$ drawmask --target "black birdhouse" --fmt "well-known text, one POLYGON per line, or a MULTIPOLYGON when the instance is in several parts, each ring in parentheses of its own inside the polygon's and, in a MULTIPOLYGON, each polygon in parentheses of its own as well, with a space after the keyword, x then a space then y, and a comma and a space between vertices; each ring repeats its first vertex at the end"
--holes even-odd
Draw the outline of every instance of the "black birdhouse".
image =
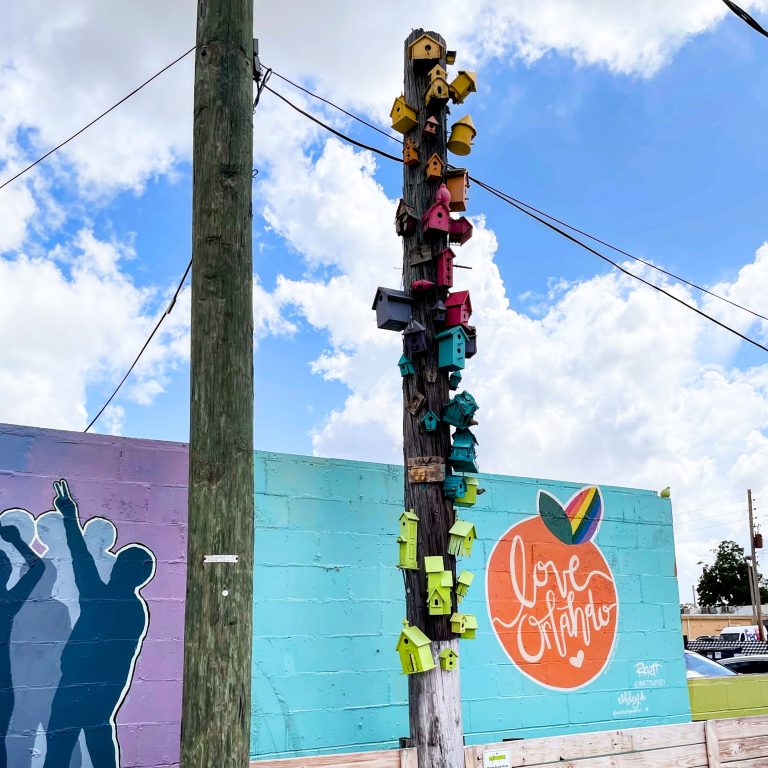
POLYGON ((412 319, 404 331, 405 350, 408 357, 426 352, 428 348, 427 335, 426 328, 417 321, 412 319))

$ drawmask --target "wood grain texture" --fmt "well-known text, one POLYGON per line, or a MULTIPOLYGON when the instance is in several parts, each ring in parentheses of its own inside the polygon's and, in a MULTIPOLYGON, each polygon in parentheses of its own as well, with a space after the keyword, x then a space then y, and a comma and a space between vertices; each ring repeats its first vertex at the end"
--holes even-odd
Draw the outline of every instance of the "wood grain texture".
POLYGON ((714 721, 706 721, 704 724, 705 742, 708 768, 720 768, 720 751, 718 737, 714 721))
POLYGON ((419 768, 413 761, 413 749, 405 750, 385 750, 366 752, 316 756, 260 761, 254 761, 250 762, 250 768, 419 768))

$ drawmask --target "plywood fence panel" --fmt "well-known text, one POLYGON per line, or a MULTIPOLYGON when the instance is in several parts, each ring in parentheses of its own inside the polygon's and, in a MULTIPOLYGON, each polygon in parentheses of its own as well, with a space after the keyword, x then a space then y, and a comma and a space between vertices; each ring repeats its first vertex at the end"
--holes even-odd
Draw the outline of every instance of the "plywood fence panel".
POLYGON ((709 721, 714 723, 719 740, 725 740, 730 738, 760 736, 768 735, 768 717, 762 716, 734 718, 709 721))
POLYGON ((303 757, 250 762, 251 768, 416 768, 412 753, 416 750, 390 750, 303 757))

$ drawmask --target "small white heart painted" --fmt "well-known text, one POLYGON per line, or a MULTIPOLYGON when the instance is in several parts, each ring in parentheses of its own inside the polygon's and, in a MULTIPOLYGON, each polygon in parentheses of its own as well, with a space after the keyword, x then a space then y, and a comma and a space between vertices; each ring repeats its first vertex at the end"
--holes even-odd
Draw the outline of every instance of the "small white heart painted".
POLYGON ((575 656, 569 658, 569 663, 573 666, 578 669, 582 667, 584 661, 585 655, 583 650, 579 650, 575 656))

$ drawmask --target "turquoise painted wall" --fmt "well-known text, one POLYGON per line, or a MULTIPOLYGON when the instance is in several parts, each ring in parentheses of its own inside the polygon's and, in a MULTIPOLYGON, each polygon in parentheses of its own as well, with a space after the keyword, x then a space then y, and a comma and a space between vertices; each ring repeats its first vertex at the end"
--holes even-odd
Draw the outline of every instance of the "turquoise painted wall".
MULTIPOLYGON (((404 614, 402 578, 394 564, 397 559, 396 531, 404 486, 400 467, 261 453, 256 455, 256 522, 252 756, 271 757, 393 747, 408 733, 407 686, 394 649, 404 614)), ((478 639, 460 643, 464 725, 467 743, 690 721, 690 708, 683 659, 670 504, 651 492, 601 486, 605 516, 595 539, 615 578, 619 604, 617 638, 610 661, 602 673, 585 687, 566 693, 546 688, 523 675, 509 659, 491 628, 485 597, 485 564, 496 541, 510 526, 536 514, 537 491, 546 490, 564 502, 583 486, 577 484, 482 474, 480 483, 488 490, 464 516, 476 524, 479 537, 471 556, 459 563, 477 575, 462 609, 479 617, 478 639)))

